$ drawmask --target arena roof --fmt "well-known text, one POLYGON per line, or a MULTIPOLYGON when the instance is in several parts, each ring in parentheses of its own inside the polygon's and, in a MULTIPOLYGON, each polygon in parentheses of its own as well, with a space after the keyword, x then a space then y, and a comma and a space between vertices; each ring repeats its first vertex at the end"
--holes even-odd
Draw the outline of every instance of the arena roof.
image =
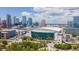
POLYGON ((41 27, 39 28, 31 31, 40 32, 58 32, 62 31, 62 28, 56 27, 41 27))

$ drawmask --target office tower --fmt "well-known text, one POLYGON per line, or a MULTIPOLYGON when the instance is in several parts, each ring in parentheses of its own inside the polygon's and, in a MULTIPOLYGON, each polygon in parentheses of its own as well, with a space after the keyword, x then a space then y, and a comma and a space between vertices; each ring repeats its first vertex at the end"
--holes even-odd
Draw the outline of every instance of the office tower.
POLYGON ((5 28, 7 27, 6 20, 2 20, 2 27, 5 28))
POLYGON ((14 19, 14 25, 18 25, 19 23, 19 18, 15 16, 13 17, 14 19))
POLYGON ((16 16, 13 17, 14 21, 14 25, 16 25, 16 16))
POLYGON ((46 26, 46 21, 43 19, 42 18, 40 25, 42 27, 46 26))
POLYGON ((79 28, 79 16, 74 16, 73 23, 73 27, 75 28, 79 28))
POLYGON ((27 21, 26 16, 22 16, 22 25, 25 26, 27 25, 27 21))
POLYGON ((11 21, 12 23, 11 15, 9 14, 8 13, 6 17, 7 19, 7 27, 10 28, 12 24, 11 21))
POLYGON ((19 18, 16 18, 16 24, 19 25, 20 21, 19 22, 19 18))
POLYGON ((32 18, 30 18, 32 17, 28 18, 27 26, 28 24, 28 26, 32 26, 32 18))
POLYGON ((32 24, 35 26, 39 26, 39 24, 40 23, 36 22, 32 24))
POLYGON ((68 21, 67 23, 68 27, 73 27, 73 21, 68 21))
POLYGON ((2 26, 2 22, 0 17, 0 29, 2 26))
POLYGON ((1 17, 0 19, 0 26, 1 24, 1 17))

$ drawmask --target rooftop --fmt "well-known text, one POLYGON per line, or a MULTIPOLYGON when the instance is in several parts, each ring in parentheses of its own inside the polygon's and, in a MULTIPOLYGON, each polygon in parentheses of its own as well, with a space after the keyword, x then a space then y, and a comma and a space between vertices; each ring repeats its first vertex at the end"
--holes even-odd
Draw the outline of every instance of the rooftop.
POLYGON ((38 28, 31 31, 40 32, 58 32, 62 31, 62 28, 56 27, 42 27, 38 28))
POLYGON ((13 31, 15 29, 1 29, 0 31, 4 32, 7 31, 13 31))

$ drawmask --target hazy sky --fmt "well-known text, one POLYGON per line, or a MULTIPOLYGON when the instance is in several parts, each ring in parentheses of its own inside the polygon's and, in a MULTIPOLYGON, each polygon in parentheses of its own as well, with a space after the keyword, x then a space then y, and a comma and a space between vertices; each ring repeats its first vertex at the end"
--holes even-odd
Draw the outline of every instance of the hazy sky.
POLYGON ((21 14, 23 11, 30 12, 30 14, 33 10, 33 8, 31 7, 0 7, 0 16, 3 17, 4 16, 5 18, 6 14, 11 14, 13 17, 13 15, 17 16, 21 16, 21 14))
POLYGON ((73 17, 71 17, 76 15, 79 16, 79 7, 44 7, 46 8, 42 7, 43 8, 39 7, 0 7, 0 16, 3 20, 4 18, 5 20, 6 14, 11 14, 12 18, 15 14, 15 16, 20 17, 21 21, 22 19, 21 20, 22 15, 26 15, 27 17, 30 16, 33 18, 33 21, 38 21, 38 22, 42 20, 43 19, 45 19, 47 23, 67 23, 68 20, 73 20, 73 17))

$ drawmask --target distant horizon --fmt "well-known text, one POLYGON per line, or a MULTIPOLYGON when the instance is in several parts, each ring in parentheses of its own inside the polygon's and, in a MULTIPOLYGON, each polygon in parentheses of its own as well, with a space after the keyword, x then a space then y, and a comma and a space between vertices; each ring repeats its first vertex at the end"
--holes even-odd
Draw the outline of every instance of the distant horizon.
POLYGON ((67 21, 72 21, 73 20, 73 16, 72 18, 71 15, 75 15, 79 16, 79 7, 0 7, 0 17, 2 20, 6 19, 6 15, 9 14, 12 16, 12 20, 13 18, 13 16, 19 17, 21 19, 19 20, 23 20, 21 18, 23 13, 24 14, 27 16, 30 16, 28 15, 32 16, 33 20, 33 22, 39 22, 43 19, 45 19, 47 23, 54 24, 67 24, 67 21))

